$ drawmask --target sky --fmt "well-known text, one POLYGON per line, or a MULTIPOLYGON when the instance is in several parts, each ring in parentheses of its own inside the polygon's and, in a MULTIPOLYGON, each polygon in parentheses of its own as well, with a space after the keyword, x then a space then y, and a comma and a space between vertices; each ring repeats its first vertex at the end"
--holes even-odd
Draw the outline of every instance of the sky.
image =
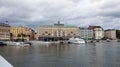
POLYGON ((106 29, 120 29, 120 0, 0 0, 0 22, 3 22, 8 21, 8 23, 12 26, 18 26, 20 25, 32 27, 34 29, 35 29, 40 25, 53 25, 53 24, 58 22, 58 20, 62 21, 60 22, 66 25, 75 25, 79 27, 86 27, 90 25, 99 25, 106 29))

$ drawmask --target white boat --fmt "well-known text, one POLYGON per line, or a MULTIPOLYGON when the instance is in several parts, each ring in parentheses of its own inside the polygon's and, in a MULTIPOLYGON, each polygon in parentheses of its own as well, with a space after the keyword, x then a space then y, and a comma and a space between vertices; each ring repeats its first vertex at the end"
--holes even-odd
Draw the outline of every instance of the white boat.
POLYGON ((85 43, 85 40, 79 38, 75 38, 73 37, 69 39, 68 42, 68 43, 72 43, 77 44, 85 43))
POLYGON ((16 42, 16 45, 21 46, 28 46, 32 44, 29 42, 16 42))
POLYGON ((24 42, 16 42, 16 45, 24 45, 24 42))
POLYGON ((58 41, 30 41, 31 43, 36 44, 58 44, 60 42, 58 41))
POLYGON ((27 42, 29 43, 25 42, 7 42, 5 43, 9 46, 24 46, 31 45, 31 43, 27 42))

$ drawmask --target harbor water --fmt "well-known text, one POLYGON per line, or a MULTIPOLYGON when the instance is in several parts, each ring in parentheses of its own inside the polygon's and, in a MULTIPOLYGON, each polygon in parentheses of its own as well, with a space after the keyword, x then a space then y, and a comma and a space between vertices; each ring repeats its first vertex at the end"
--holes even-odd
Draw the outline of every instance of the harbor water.
POLYGON ((120 43, 118 42, 106 42, 104 43, 97 43, 79 44, 36 44, 34 43, 33 45, 29 46, 0 46, 0 55, 1 55, 9 62, 15 67, 120 67, 120 43))

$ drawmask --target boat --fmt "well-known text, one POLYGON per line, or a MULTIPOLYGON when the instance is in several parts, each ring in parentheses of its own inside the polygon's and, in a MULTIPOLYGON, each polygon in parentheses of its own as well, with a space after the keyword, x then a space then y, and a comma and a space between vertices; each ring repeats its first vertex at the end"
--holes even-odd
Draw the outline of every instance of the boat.
POLYGON ((33 44, 59 44, 61 42, 59 41, 29 41, 33 44))
POLYGON ((106 42, 110 42, 110 39, 106 39, 106 42))
POLYGON ((0 67, 15 67, 13 66, 5 59, 0 55, 0 67))
POLYGON ((28 42, 16 42, 16 45, 21 46, 28 46, 33 44, 29 42, 28 42))
POLYGON ((120 39, 118 39, 117 42, 120 42, 120 39))
POLYGON ((5 46, 8 45, 3 42, 0 42, 0 46, 5 46))
POLYGON ((33 43, 27 42, 7 42, 5 43, 9 46, 24 46, 31 45, 33 43))
POLYGON ((68 43, 81 44, 83 43, 84 45, 85 41, 85 40, 79 38, 75 38, 73 37, 69 39, 68 42, 68 43))

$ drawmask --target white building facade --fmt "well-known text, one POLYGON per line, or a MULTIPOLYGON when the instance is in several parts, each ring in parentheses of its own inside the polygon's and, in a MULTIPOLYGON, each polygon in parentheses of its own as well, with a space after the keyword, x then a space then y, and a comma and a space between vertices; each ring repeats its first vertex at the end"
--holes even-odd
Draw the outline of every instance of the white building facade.
POLYGON ((116 38, 116 30, 114 29, 107 29, 109 30, 105 30, 105 38, 115 40, 116 38))
POLYGON ((93 34, 95 40, 96 38, 96 40, 104 38, 104 29, 100 26, 89 26, 89 28, 93 29, 93 34))
POLYGON ((93 30, 88 28, 80 28, 80 38, 86 40, 92 40, 93 38, 93 30))

